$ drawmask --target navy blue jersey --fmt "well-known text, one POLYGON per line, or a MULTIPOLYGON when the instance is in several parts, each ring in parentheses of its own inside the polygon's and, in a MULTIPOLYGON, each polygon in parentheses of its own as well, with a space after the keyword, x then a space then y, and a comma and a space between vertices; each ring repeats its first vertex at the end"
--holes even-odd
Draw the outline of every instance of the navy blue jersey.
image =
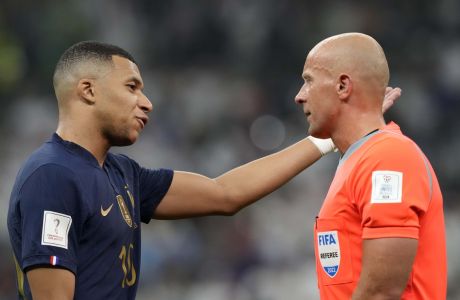
POLYGON ((152 170, 140 167, 134 160, 122 155, 108 154, 102 168, 95 157, 85 149, 73 143, 61 139, 58 135, 54 134, 51 140, 34 152, 19 172, 11 196, 8 214, 8 228, 18 270, 18 288, 19 298, 32 299, 25 273, 30 268, 52 265, 70 270, 75 274, 75 299, 134 299, 139 281, 141 240, 140 222, 149 223, 155 209, 169 188, 174 172, 166 169, 152 170))

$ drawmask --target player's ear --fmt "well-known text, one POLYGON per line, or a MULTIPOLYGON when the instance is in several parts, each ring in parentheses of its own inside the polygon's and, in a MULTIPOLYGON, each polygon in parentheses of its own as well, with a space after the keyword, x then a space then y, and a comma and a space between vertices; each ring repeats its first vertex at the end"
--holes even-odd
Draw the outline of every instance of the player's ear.
POLYGON ((339 97, 339 99, 343 100, 347 99, 350 95, 352 91, 353 87, 352 81, 350 76, 346 74, 341 74, 338 78, 336 86, 336 91, 339 97))
POLYGON ((92 105, 96 102, 95 95, 95 81, 96 80, 92 79, 83 78, 78 81, 77 86, 77 93, 80 98, 88 104, 92 105))

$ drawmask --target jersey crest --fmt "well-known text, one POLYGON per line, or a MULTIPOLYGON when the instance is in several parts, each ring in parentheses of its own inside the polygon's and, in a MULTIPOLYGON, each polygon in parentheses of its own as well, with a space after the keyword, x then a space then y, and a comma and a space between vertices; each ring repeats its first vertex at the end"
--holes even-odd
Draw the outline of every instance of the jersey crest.
POLYGON ((337 273, 339 269, 340 265, 340 257, 341 259, 338 231, 328 231, 326 232, 318 232, 317 237, 318 254, 319 260, 323 269, 330 278, 333 278, 337 273))
POLYGON ((129 227, 132 227, 133 223, 132 219, 127 206, 122 196, 121 195, 117 195, 116 197, 120 210, 121 213, 125 221, 129 227))

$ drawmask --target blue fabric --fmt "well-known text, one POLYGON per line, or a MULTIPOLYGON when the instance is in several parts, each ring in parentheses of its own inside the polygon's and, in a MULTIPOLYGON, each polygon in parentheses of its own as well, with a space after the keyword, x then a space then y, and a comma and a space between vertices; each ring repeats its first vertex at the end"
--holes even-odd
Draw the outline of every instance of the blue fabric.
MULTIPOLYGON (((153 170, 140 167, 135 161, 123 155, 108 154, 102 168, 91 153, 76 144, 63 140, 55 133, 52 138, 31 155, 19 172, 11 195, 8 216, 8 228, 14 253, 22 271, 26 271, 30 268, 56 263, 56 266, 67 269, 74 273, 76 278, 75 299, 134 299, 139 281, 141 234, 140 222, 148 223, 158 205, 168 190, 173 176, 173 171, 166 169, 153 170), (45 230, 45 212, 51 215, 55 222, 56 237, 63 243, 62 236, 67 243, 55 246, 47 244, 47 238, 55 234, 45 230), (70 227, 61 229, 68 223, 70 227), (53 262, 53 256, 58 257, 53 262)), ((32 299, 26 277, 23 290, 27 299, 32 299)), ((48 225, 53 219, 47 219, 48 225)))

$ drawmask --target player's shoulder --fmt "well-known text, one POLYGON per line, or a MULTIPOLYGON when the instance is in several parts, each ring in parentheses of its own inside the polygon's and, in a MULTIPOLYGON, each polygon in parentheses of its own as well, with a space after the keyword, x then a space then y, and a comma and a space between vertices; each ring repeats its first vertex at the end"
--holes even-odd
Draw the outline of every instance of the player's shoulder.
POLYGON ((62 179, 75 177, 75 176, 85 165, 77 157, 60 145, 50 140, 43 144, 30 155, 23 164, 18 173, 16 180, 17 184, 21 185, 25 181, 35 174, 40 174, 40 176, 45 176, 48 174, 59 174, 59 176, 52 176, 55 178, 62 178, 62 179))
POLYGON ((16 179, 12 192, 12 195, 18 195, 25 187, 28 190, 41 190, 49 188, 56 190, 62 189, 70 186, 81 187, 79 179, 75 174, 75 172, 70 168, 62 164, 44 160, 34 160, 32 156, 23 166, 18 173, 16 179))
POLYGON ((106 161, 106 164, 109 170, 117 169, 126 175, 131 176, 143 176, 150 179, 155 178, 160 181, 164 179, 166 183, 167 182, 171 182, 174 172, 173 170, 164 168, 151 168, 140 165, 137 161, 124 154, 120 154, 108 153, 106 161), (164 178, 160 180, 159 178, 164 178))
POLYGON ((107 155, 105 163, 109 168, 114 168, 118 169, 124 173, 132 174, 134 173, 138 173, 141 167, 140 166, 135 160, 124 154, 118 154, 109 152, 107 155))
POLYGON ((127 155, 119 153, 108 152, 107 155, 107 159, 112 161, 116 161, 122 163, 130 163, 135 162, 134 160, 127 155))
POLYGON ((22 169, 28 173, 45 166, 49 168, 67 168, 71 170, 72 168, 68 166, 72 161, 69 156, 68 153, 56 145, 48 141, 41 146, 32 153, 23 164, 22 169))

